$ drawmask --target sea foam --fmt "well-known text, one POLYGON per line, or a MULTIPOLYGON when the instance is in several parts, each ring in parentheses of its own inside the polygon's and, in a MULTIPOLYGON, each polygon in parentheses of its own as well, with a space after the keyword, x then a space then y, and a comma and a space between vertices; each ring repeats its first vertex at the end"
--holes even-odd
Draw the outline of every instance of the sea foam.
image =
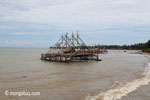
POLYGON ((125 82, 125 84, 120 86, 117 86, 117 88, 114 88, 109 90, 105 92, 103 92, 95 96, 88 96, 87 95, 86 100, 116 100, 120 99, 124 96, 125 96, 130 93, 134 91, 138 88, 143 85, 147 85, 150 81, 150 63, 148 63, 143 71, 142 76, 141 78, 138 78, 131 81, 125 82))

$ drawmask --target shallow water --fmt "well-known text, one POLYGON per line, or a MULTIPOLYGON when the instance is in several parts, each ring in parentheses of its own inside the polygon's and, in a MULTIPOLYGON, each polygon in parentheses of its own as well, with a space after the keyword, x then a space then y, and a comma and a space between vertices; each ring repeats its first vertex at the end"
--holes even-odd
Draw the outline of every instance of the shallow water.
MULTIPOLYGON (((58 100, 87 100, 85 99, 91 100, 96 97, 101 100, 109 100, 102 98, 101 94, 105 94, 105 97, 109 96, 116 97, 112 100, 120 99, 126 95, 131 92, 132 92, 142 85, 146 85, 145 81, 148 81, 145 78, 144 72, 146 73, 145 69, 148 70, 147 64, 149 60, 146 56, 135 54, 130 54, 137 51, 129 51, 125 52, 116 50, 111 50, 106 54, 100 54, 100 58, 103 60, 99 62, 93 61, 85 62, 69 63, 49 62, 40 60, 40 54, 47 52, 48 49, 36 49, 14 48, 0 48, 0 100, 58 100), (6 90, 11 91, 31 91, 40 92, 40 96, 6 96, 5 93, 6 90), (132 84, 140 82, 138 86, 132 85, 132 84), (116 91, 117 93, 122 92, 116 96, 115 96, 116 91), (118 91, 118 90, 122 89, 122 91, 118 91)), ((128 96, 126 96, 126 100, 128 100, 128 96)), ((142 99, 145 100, 147 99, 142 99)))

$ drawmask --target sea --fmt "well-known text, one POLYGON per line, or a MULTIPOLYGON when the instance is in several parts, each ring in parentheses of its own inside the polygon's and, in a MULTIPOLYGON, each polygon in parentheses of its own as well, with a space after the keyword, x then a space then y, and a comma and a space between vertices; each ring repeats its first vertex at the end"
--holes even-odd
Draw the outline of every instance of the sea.
POLYGON ((44 61, 40 59, 41 53, 45 53, 50 49, 32 48, 0 48, 0 100, 150 100, 150 55, 138 54, 136 50, 108 50, 108 53, 103 54, 99 54, 99 58, 103 59, 100 61, 75 62, 66 63, 56 62, 44 61))

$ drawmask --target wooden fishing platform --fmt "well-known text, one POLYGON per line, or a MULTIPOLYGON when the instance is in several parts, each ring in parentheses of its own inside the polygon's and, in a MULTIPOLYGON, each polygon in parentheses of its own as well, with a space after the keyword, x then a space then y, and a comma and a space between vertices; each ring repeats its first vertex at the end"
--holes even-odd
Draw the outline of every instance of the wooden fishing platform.
POLYGON ((92 60, 97 61, 101 61, 101 59, 99 59, 99 55, 100 53, 104 53, 108 51, 106 50, 100 46, 89 46, 89 47, 85 45, 85 44, 81 39, 79 36, 78 31, 76 35, 75 36, 72 32, 72 35, 69 37, 67 32, 65 35, 62 35, 60 40, 56 43, 54 47, 50 47, 50 49, 47 53, 43 54, 41 54, 41 60, 51 61, 62 62, 67 62, 84 61, 92 60))

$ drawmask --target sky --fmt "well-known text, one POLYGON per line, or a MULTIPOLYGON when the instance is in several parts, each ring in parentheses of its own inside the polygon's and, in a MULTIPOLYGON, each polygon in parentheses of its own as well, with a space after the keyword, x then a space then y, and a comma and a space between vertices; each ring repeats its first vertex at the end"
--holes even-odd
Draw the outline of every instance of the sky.
POLYGON ((139 43, 148 41, 150 38, 150 0, 0 0, 0 47, 26 47, 47 48, 54 45, 57 40, 58 40, 62 34, 76 32, 78 29, 81 39, 88 45, 100 44, 105 45, 119 45, 139 43))

